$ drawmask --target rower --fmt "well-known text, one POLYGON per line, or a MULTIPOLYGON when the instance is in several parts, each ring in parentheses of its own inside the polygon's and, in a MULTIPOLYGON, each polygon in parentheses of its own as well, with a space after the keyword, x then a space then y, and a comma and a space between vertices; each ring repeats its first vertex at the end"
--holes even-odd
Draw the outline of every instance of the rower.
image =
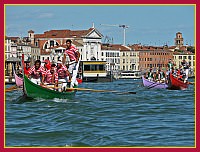
POLYGON ((174 65, 173 64, 171 59, 169 59, 169 61, 167 65, 168 65, 168 70, 171 72, 174 65))
POLYGON ((43 82, 47 83, 49 87, 51 86, 55 88, 56 87, 58 87, 58 73, 56 71, 56 65, 54 64, 52 64, 49 70, 47 70, 45 74, 44 81, 43 82))
POLYGON ((184 70, 185 76, 184 82, 187 82, 188 78, 189 70, 189 66, 188 61, 187 63, 185 59, 181 62, 181 66, 182 65, 184 70))
POLYGON ((147 74, 147 76, 148 80, 153 81, 153 72, 151 67, 149 71, 147 74))
POLYGON ((161 82, 162 74, 161 75, 161 70, 159 70, 161 69, 157 70, 156 74, 155 79, 157 82, 161 82))
POLYGON ((58 82, 62 83, 58 86, 62 87, 62 91, 63 91, 67 88, 67 84, 70 84, 71 80, 71 76, 66 66, 62 64, 63 63, 59 60, 58 59, 57 66, 58 80, 58 82))
POLYGON ((50 70, 51 66, 51 64, 49 60, 47 59, 46 59, 43 61, 45 70, 46 71, 50 70))
POLYGON ((36 84, 40 85, 41 81, 41 80, 45 79, 43 78, 45 74, 45 70, 43 66, 41 66, 41 61, 40 60, 36 60, 33 67, 31 67, 28 73, 28 78, 31 78, 31 81, 36 84))

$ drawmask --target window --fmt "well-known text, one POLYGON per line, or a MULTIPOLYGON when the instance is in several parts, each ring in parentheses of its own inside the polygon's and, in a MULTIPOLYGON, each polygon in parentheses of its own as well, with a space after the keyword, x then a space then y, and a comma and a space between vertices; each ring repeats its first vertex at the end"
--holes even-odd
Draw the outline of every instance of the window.
POLYGON ((97 69, 97 65, 91 65, 91 71, 96 71, 97 69))
POLYGON ((50 42, 50 46, 54 46, 54 41, 51 40, 50 42))
POLYGON ((46 42, 44 49, 47 49, 47 44, 46 42))
POLYGON ((84 70, 86 71, 90 71, 90 65, 84 65, 84 70))
POLYGON ((104 56, 104 53, 102 51, 102 56, 104 56))
POLYGON ((105 70, 105 66, 103 65, 99 65, 99 70, 101 71, 105 70))

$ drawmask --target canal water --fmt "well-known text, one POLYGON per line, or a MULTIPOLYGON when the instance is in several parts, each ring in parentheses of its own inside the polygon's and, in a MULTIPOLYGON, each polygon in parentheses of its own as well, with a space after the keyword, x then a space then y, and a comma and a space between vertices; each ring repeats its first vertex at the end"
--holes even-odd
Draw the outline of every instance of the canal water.
MULTIPOLYGON (((63 147, 67 146, 78 147, 90 146, 101 147, 119 147, 117 146, 133 147, 140 146, 138 147, 176 146, 180 147, 184 146, 194 146, 195 142, 195 85, 190 85, 188 89, 183 91, 179 90, 149 89, 143 87, 141 78, 138 80, 118 80, 113 82, 99 83, 83 83, 78 87, 85 88, 112 90, 120 91, 119 93, 79 91, 74 98, 69 100, 65 99, 54 99, 50 100, 40 99, 23 99, 21 90, 6 93, 5 108, 5 143, 6 147, 20 146, 31 147, 52 147, 50 146, 63 147), (125 92, 136 92, 136 94, 128 94, 125 92)), ((189 80, 194 82, 194 78, 189 80)))

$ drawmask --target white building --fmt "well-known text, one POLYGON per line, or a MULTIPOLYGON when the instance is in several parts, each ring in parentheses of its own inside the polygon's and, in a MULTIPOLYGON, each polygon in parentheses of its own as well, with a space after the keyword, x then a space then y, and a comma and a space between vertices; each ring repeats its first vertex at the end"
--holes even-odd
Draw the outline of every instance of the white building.
POLYGON ((106 71, 108 72, 112 72, 115 77, 119 76, 118 75, 118 73, 120 69, 120 45, 114 44, 102 44, 101 49, 101 61, 106 61, 106 71))
POLYGON ((46 52, 45 56, 43 57, 49 57, 50 60, 54 58, 56 61, 60 55, 60 57, 62 57, 65 49, 66 47, 66 41, 67 39, 71 39, 73 44, 77 47, 81 55, 81 60, 84 61, 100 61, 101 59, 101 43, 102 35, 93 25, 93 27, 87 30, 78 30, 74 31, 70 30, 53 30, 47 31, 42 34, 34 34, 34 32, 33 31, 29 32, 30 39, 33 39, 34 36, 34 44, 40 48, 41 52, 46 52))

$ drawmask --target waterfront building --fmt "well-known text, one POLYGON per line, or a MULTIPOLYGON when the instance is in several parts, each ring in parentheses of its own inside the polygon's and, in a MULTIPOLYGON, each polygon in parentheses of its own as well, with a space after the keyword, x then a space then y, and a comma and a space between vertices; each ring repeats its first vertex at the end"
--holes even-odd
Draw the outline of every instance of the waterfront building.
POLYGON ((118 76, 120 68, 120 55, 121 45, 117 44, 102 44, 101 47, 101 54, 102 58, 101 59, 102 61, 106 61, 106 70, 108 73, 112 73, 116 79, 117 77, 118 79, 118 76))
POLYGON ((166 70, 169 59, 173 59, 173 52, 168 50, 168 48, 162 47, 145 46, 141 46, 138 51, 139 51, 139 68, 142 73, 148 72, 149 68, 153 68, 154 71, 158 70, 160 67, 162 70, 166 70))
POLYGON ((36 60, 40 60, 41 58, 41 56, 42 52, 41 52, 39 47, 33 45, 32 47, 31 45, 31 55, 29 57, 32 61, 33 62, 36 60))
POLYGON ((189 72, 189 76, 194 76, 195 74, 195 54, 188 51, 176 51, 176 53, 175 51, 173 55, 175 66, 175 68, 179 68, 179 65, 180 67, 182 61, 184 60, 189 64, 190 68, 189 72))
POLYGON ((19 39, 19 37, 7 37, 6 35, 5 40, 5 59, 12 58, 10 57, 15 57, 16 59, 17 55, 17 44, 16 43, 19 39))
POLYGON ((34 45, 39 47, 42 53, 43 52, 49 52, 46 54, 48 54, 50 59, 56 58, 59 56, 63 55, 63 54, 67 39, 71 39, 72 41, 72 45, 74 45, 78 48, 80 53, 81 53, 81 57, 82 61, 100 61, 101 59, 101 40, 103 35, 93 26, 93 27, 87 30, 53 30, 47 31, 42 34, 34 34, 34 32, 33 31, 29 32, 29 39, 34 40, 34 45), (62 51, 60 53, 59 49, 60 50, 62 51), (50 56, 51 54, 52 56, 51 58, 50 56))
POLYGON ((131 49, 130 54, 131 59, 132 69, 134 71, 140 71, 139 64, 139 52, 140 54, 138 47, 139 49, 139 45, 137 44, 133 44, 135 45, 129 45, 128 47, 131 49))
POLYGON ((18 57, 21 61, 22 57, 22 54, 24 54, 24 59, 25 61, 30 60, 31 56, 31 45, 30 44, 26 44, 20 43, 18 44, 17 45, 17 59, 18 57))

